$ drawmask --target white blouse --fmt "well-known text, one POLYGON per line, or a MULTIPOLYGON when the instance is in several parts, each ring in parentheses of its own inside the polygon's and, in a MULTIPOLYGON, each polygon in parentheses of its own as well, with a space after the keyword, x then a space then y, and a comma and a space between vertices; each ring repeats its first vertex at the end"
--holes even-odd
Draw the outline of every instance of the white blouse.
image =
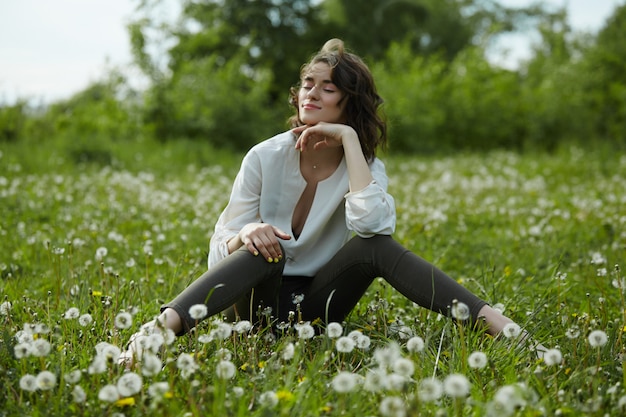
POLYGON ((227 243, 248 223, 259 222, 271 224, 292 235, 292 239, 279 241, 283 246, 286 263, 283 275, 314 276, 321 267, 326 264, 351 237, 353 232, 362 237, 370 237, 376 234, 392 235, 395 229, 396 218, 394 198, 387 192, 388 180, 383 162, 375 158, 370 165, 373 180, 365 189, 349 193, 349 180, 345 157, 331 176, 318 183, 312 206, 298 239, 293 238, 292 227, 292 214, 307 184, 300 171, 300 152, 295 149, 295 135, 288 130, 254 146, 244 157, 240 170, 234 182, 229 202, 217 221, 210 245, 208 263, 210 267, 229 255, 227 243))

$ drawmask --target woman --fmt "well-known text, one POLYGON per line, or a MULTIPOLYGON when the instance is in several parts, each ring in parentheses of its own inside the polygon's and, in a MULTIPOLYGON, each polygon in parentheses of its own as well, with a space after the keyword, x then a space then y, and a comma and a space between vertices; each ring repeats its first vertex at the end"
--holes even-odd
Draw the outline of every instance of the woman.
MULTIPOLYGON (((387 192, 388 181, 383 163, 376 157, 376 150, 386 142, 386 125, 377 112, 382 100, 377 93, 371 72, 359 57, 344 50, 342 41, 333 38, 302 68, 299 87, 290 89, 290 101, 296 112, 290 120, 292 129, 254 146, 245 157, 234 183, 229 203, 219 218, 211 242, 209 258, 209 270, 169 303, 162 307, 158 321, 179 335, 187 332, 198 322, 189 312, 191 305, 206 304, 208 316, 224 312, 232 320, 247 319, 255 323, 258 309, 270 311, 274 323, 286 322, 294 308, 293 297, 297 296, 302 321, 341 322, 353 308, 375 277, 382 277, 411 301, 440 313, 449 314, 454 300, 467 305, 473 322, 482 317, 487 332, 497 334, 511 321, 449 277, 393 240, 391 236, 395 228, 395 207, 393 198, 387 192)), ((134 337, 120 360, 126 361, 141 353, 140 343, 134 337)), ((149 332, 156 322, 150 322, 142 331, 149 332)))

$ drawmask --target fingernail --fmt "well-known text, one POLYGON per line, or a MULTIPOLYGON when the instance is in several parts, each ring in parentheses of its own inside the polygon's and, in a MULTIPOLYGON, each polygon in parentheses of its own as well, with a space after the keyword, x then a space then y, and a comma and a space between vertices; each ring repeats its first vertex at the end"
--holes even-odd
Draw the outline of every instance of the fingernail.
POLYGON ((255 251, 253 252, 254 256, 258 256, 259 254, 259 252, 257 251, 255 251))
POLYGON ((274 257, 274 262, 277 263, 279 262, 279 258, 277 256, 275 259, 274 257))
POLYGON ((273 262, 273 258, 272 257, 268 257, 268 262, 272 263, 273 262))

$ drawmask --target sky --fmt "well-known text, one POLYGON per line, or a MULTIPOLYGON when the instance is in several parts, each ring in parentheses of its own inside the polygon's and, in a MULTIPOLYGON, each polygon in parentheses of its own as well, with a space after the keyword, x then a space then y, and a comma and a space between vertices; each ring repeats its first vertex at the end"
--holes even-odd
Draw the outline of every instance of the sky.
MULTIPOLYGON (((67 98, 103 77, 109 67, 128 68, 132 61, 127 26, 138 0, 0 0, 0 103, 13 103, 18 98, 24 98, 39 103, 47 103, 67 98)), ((595 32, 601 27, 617 5, 624 4, 625 0, 546 0, 543 2, 567 7, 570 23, 574 29, 595 32)), ((505 47, 510 50, 508 57, 499 59, 503 65, 514 66, 518 59, 528 57, 529 37, 518 37, 505 38, 505 47)), ((530 0, 500 0, 508 6, 522 6, 528 4, 530 0)))

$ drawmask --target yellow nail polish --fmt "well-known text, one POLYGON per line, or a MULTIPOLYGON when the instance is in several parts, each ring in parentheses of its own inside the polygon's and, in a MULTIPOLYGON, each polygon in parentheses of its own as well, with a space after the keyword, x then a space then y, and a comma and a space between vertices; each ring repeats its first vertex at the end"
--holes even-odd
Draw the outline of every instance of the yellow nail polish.
POLYGON ((277 263, 279 262, 279 258, 277 257, 278 258, 274 258, 274 262, 277 263))
POLYGON ((268 257, 268 262, 272 263, 273 262, 273 258, 272 257, 268 257))
POLYGON ((259 252, 258 251, 254 251, 253 255, 254 253, 254 256, 258 256, 259 254, 259 252))

